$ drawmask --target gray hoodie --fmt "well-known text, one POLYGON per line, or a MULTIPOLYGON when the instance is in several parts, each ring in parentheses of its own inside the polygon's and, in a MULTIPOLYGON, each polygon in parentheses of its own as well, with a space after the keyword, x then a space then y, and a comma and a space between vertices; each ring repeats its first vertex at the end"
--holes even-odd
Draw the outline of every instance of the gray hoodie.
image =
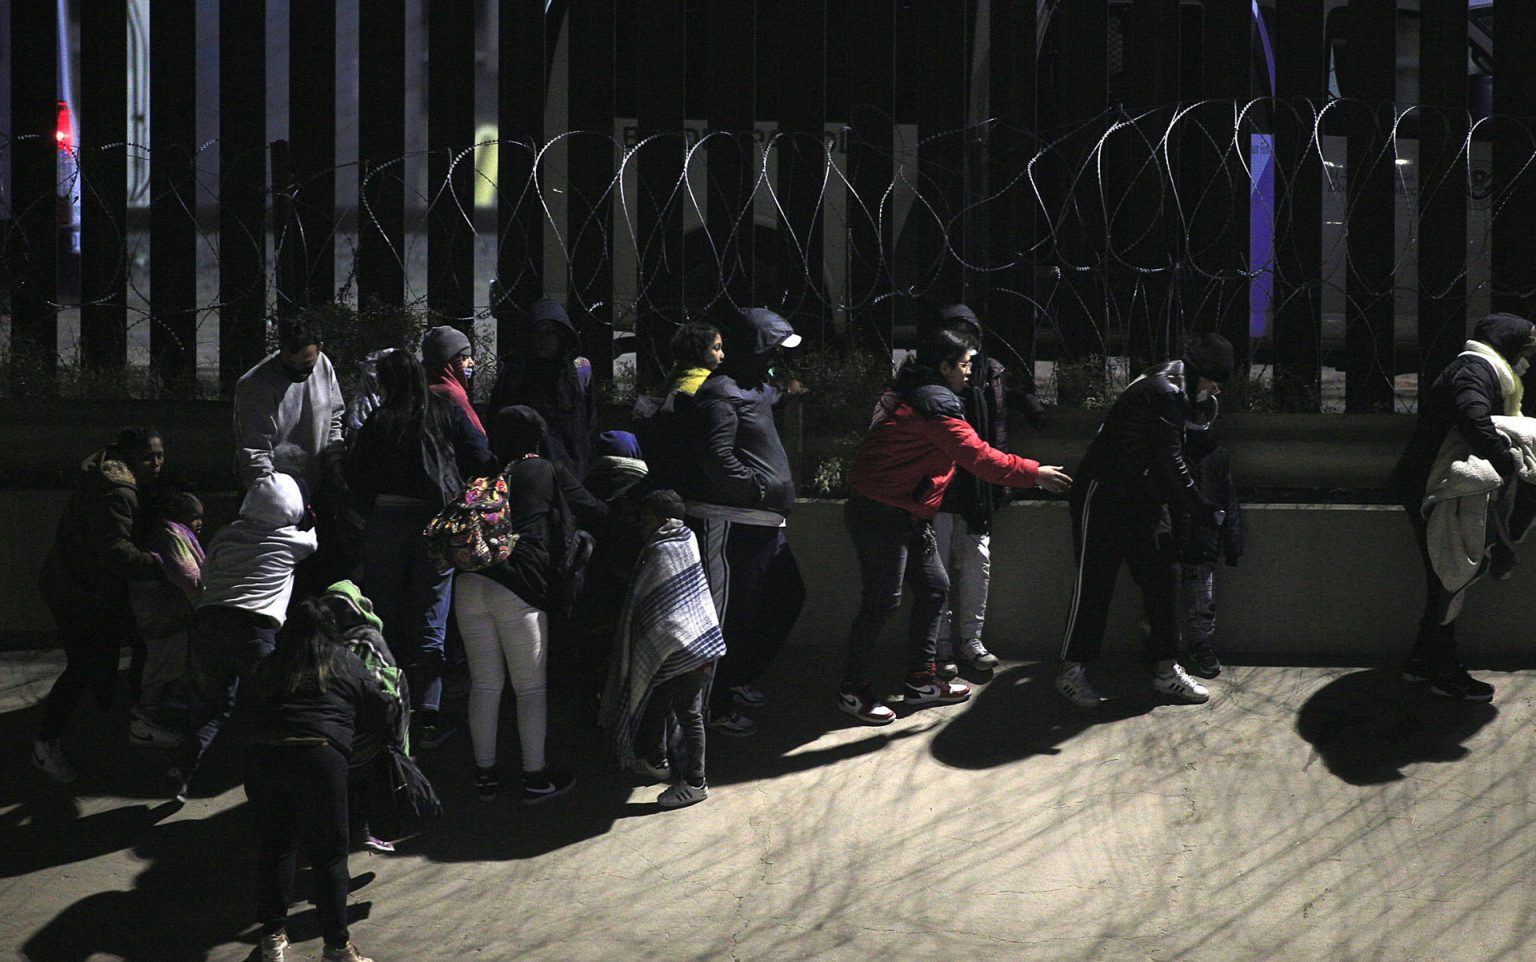
POLYGON ((264 616, 281 628, 293 589, 295 566, 317 549, 316 532, 311 528, 300 530, 306 511, 302 490, 293 477, 285 474, 268 474, 254 481, 245 497, 237 520, 220 530, 210 542, 203 568, 204 589, 197 607, 216 605, 238 608, 264 616))

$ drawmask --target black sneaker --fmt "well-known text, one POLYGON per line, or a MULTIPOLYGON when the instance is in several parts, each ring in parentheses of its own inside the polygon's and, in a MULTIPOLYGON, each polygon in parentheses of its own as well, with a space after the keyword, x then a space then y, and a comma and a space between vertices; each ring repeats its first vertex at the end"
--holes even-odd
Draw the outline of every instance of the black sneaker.
POLYGON ((522 777, 522 804, 533 805, 542 803, 565 794, 574 786, 576 776, 567 772, 557 772, 546 769, 540 772, 524 773, 522 777))
POLYGON ((482 801, 494 801, 497 796, 499 785, 499 775, 497 769, 493 767, 478 767, 473 782, 477 795, 482 801))
POLYGON ((1472 677, 1461 665, 1453 663, 1435 671, 1428 679, 1431 693, 1444 697, 1473 702, 1487 703, 1493 700, 1495 690, 1493 686, 1472 677))
POLYGON ((1420 655, 1415 654, 1410 656, 1403 667, 1402 674, 1403 680, 1411 682, 1430 682, 1434 676, 1435 671, 1430 660, 1420 655))
POLYGON ((413 741, 416 748, 429 751, 441 746, 455 731, 456 727, 450 718, 437 711, 424 710, 419 713, 420 720, 413 741))
POLYGON ((1213 679, 1219 676, 1222 670, 1222 665, 1214 649, 1209 642, 1201 641, 1194 641, 1189 646, 1188 658, 1183 663, 1186 671, 1203 679, 1213 679))

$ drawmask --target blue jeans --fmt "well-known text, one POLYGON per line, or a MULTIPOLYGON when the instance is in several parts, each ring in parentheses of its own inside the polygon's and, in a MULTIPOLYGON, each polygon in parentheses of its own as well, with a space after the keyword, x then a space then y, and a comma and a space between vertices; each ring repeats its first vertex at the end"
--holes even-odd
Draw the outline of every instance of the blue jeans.
POLYGON ((871 669, 880 648, 880 634, 888 618, 900 608, 904 581, 911 584, 915 596, 909 623, 909 671, 932 671, 941 616, 949 595, 949 580, 938 553, 932 521, 918 518, 901 509, 873 501, 854 493, 845 504, 844 521, 858 559, 862 585, 860 608, 850 629, 844 682, 855 685, 869 682, 871 669))
POLYGON ((363 557, 362 588, 384 624, 385 638, 397 662, 408 670, 414 709, 436 711, 440 706, 447 620, 451 606, 453 570, 439 571, 427 557, 422 531, 438 509, 424 503, 420 506, 376 505, 363 534, 363 557))

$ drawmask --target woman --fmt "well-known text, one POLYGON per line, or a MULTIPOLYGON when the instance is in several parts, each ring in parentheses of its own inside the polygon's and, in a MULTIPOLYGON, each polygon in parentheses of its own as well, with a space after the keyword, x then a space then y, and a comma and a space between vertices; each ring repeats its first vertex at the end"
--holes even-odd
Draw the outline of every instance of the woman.
POLYGON ((66 656, 66 668, 45 699, 41 727, 33 746, 32 764, 57 783, 69 783, 77 777, 59 742, 71 715, 88 692, 103 708, 110 704, 117 673, 120 647, 135 641, 128 595, 129 581, 151 581, 161 578, 160 558, 134 544, 140 526, 141 494, 159 477, 166 456, 162 438, 153 427, 124 428, 111 446, 90 456, 81 465, 76 488, 58 525, 55 541, 44 560, 38 584, 55 621, 66 656))
POLYGON ((547 612, 554 570, 551 547, 561 500, 568 504, 578 523, 589 528, 605 519, 608 507, 593 497, 562 467, 536 453, 545 436, 545 423, 538 413, 527 407, 515 406, 500 410, 492 420, 490 442, 496 457, 507 464, 503 472, 508 483, 509 506, 519 538, 509 559, 495 567, 460 575, 455 613, 470 671, 469 724, 476 765, 475 788, 483 800, 494 800, 500 783, 496 763, 499 708, 504 678, 509 672, 516 697, 518 728, 522 752, 522 803, 534 805, 567 792, 575 782, 572 774, 548 769, 545 757, 549 620, 547 612))
POLYGON ((419 745, 431 749, 448 734, 439 716, 447 618, 451 603, 453 570, 438 570, 425 553, 421 532, 434 515, 462 491, 464 478, 482 476, 495 467, 483 434, 472 426, 459 406, 429 391, 421 364, 408 351, 395 351, 380 358, 377 371, 382 400, 361 428, 347 461, 348 485, 368 518, 363 535, 362 587, 383 620, 388 646, 412 674, 411 687, 420 726, 419 745))
POLYGON ((358 657, 345 647, 343 637, 329 613, 314 601, 300 603, 278 637, 277 648, 253 671, 254 732, 246 754, 246 789, 259 839, 256 894, 262 932, 260 948, 264 962, 283 962, 288 944, 285 921, 292 896, 296 845, 302 844, 312 872, 314 895, 325 945, 324 962, 367 962, 351 943, 346 916, 346 899, 349 886, 347 774, 354 739, 383 728, 389 701, 358 657))
POLYGON ((459 407, 476 429, 484 433, 484 428, 469 396, 469 388, 476 366, 468 336, 452 326, 442 325, 431 329, 423 336, 421 348, 422 360, 430 388, 434 393, 451 401, 459 407))

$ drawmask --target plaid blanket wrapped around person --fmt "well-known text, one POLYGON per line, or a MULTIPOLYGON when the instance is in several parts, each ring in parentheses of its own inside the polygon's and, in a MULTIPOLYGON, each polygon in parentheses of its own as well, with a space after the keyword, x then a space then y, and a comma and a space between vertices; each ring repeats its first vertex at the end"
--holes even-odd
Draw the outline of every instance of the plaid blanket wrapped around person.
POLYGON ((696 537, 683 522, 673 519, 661 525, 639 554, 619 624, 602 705, 602 725, 609 733, 622 768, 633 766, 635 734, 656 685, 720 658, 727 650, 701 563, 696 537))

